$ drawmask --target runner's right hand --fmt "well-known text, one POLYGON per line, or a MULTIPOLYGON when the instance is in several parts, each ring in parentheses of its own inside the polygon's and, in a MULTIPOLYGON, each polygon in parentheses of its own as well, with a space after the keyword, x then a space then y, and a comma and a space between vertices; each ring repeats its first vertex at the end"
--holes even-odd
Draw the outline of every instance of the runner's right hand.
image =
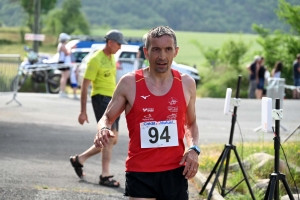
POLYGON ((109 138, 114 138, 115 136, 113 132, 114 131, 112 131, 108 129, 100 129, 95 136, 94 140, 94 144, 96 148, 100 148, 104 147, 109 144, 109 138))
POLYGON ((85 113, 80 113, 79 118, 78 116, 78 121, 82 126, 86 120, 87 123, 89 123, 87 114, 85 113))

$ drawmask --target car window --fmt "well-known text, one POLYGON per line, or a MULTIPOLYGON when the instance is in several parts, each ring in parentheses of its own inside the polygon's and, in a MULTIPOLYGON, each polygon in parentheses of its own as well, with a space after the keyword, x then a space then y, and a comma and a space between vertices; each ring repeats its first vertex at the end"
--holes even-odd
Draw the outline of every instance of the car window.
POLYGON ((133 59, 136 58, 136 52, 122 52, 119 57, 120 58, 129 58, 133 59))
POLYGON ((83 58, 90 52, 72 52, 71 57, 71 61, 74 62, 81 63, 83 58))

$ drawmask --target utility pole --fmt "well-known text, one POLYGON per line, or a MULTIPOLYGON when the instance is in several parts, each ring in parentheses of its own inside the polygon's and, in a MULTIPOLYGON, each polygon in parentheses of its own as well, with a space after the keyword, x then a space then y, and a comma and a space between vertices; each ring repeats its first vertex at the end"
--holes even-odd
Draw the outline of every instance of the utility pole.
MULTIPOLYGON (((33 31, 34 29, 34 34, 39 34, 40 22, 40 12, 41 4, 40 0, 34 0, 34 26, 33 31)), ((38 53, 38 51, 39 41, 35 40, 33 42, 33 50, 38 53)))

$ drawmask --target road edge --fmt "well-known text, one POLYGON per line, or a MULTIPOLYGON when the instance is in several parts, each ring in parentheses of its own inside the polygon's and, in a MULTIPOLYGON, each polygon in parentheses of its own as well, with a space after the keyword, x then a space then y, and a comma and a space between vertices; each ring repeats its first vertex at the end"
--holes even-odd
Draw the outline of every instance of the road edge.
MULTIPOLYGON (((202 173, 198 171, 196 175, 193 178, 193 180, 198 187, 199 185, 199 188, 202 188, 205 183, 207 179, 202 173)), ((215 190, 214 189, 211 200, 224 200, 224 198, 215 190)), ((209 193, 212 186, 211 183, 208 183, 205 189, 207 193, 209 193)))

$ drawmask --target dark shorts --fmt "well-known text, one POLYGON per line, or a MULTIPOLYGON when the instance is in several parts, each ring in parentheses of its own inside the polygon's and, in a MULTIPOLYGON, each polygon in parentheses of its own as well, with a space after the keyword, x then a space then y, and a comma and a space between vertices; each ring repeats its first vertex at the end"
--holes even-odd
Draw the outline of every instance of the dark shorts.
POLYGON ((257 85, 257 89, 264 89, 264 79, 259 79, 259 83, 257 85))
MULTIPOLYGON (((61 68, 57 68, 61 71, 65 71, 70 70, 70 67, 65 67, 61 68)), ((58 64, 62 64, 65 63, 61 61, 59 62, 58 63, 58 64)))
POLYGON ((71 88, 78 88, 78 87, 77 83, 71 83, 70 86, 71 84, 71 88))
POLYGON ((179 167, 179 168, 162 172, 126 172, 125 193, 123 195, 136 198, 156 198, 156 200, 189 200, 188 185, 188 181, 182 174, 185 167, 179 167))
MULTIPOLYGON (((91 97, 92 103, 93 108, 97 123, 98 123, 99 119, 100 120, 104 113, 111 99, 111 97, 105 96, 98 94, 91 97)), ((114 130, 118 131, 119 129, 119 118, 121 117, 118 117, 112 125, 111 129, 114 130)))
POLYGON ((300 86, 300 78, 296 79, 294 79, 294 86, 300 86))

